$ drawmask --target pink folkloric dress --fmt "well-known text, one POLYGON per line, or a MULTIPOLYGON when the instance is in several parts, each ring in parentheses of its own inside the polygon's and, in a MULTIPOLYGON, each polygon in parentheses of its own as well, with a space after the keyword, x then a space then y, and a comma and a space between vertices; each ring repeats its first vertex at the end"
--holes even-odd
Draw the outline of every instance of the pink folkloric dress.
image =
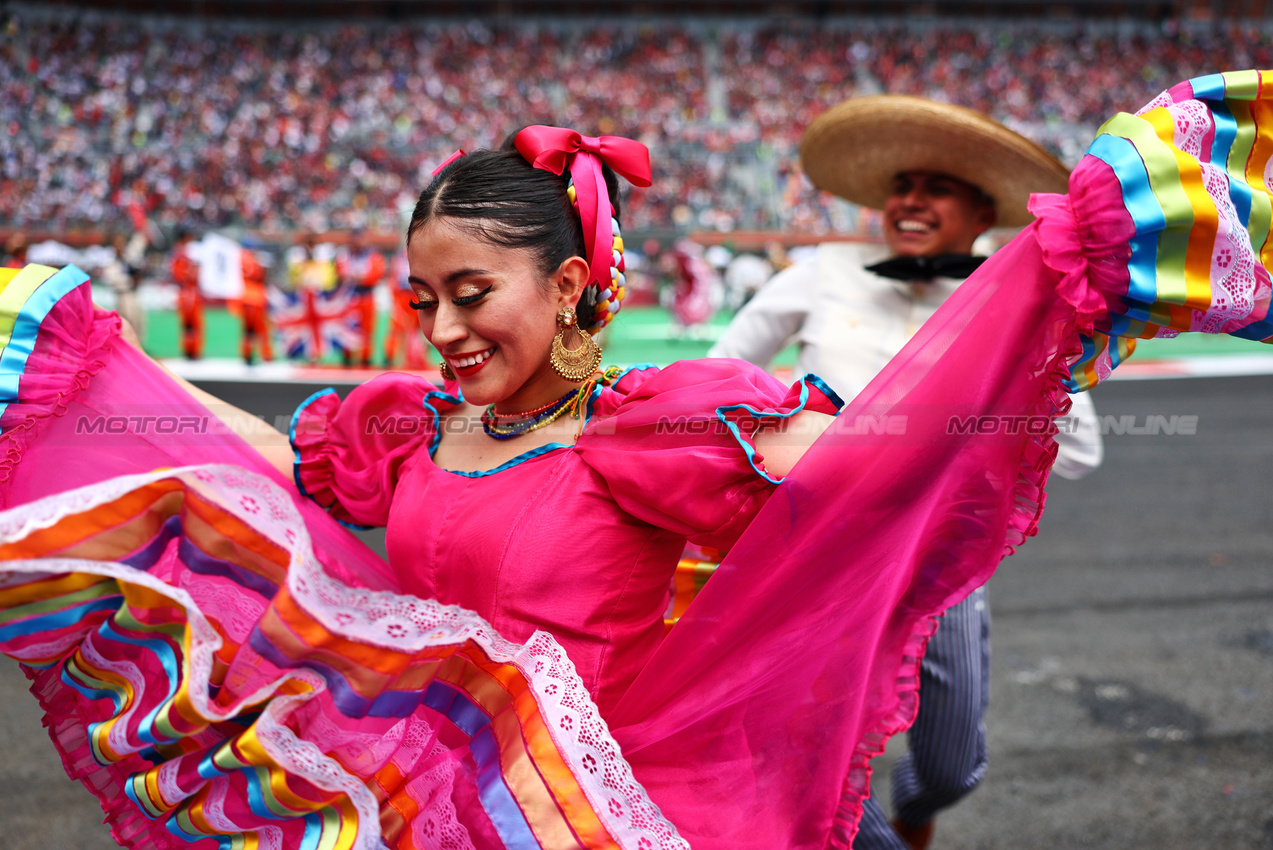
POLYGON ((481 476, 440 471, 430 459, 447 393, 411 378, 381 378, 341 402, 320 394, 296 418, 299 484, 336 519, 283 482, 242 440, 208 426, 204 410, 118 337, 115 316, 92 308, 83 274, 32 267, 1 279, 0 494, 0 648, 25 664, 68 772, 100 798, 118 841, 131 847, 410 848, 440 847, 809 848, 848 845, 867 786, 868 761, 914 714, 917 665, 936 613, 962 598, 1037 527, 1055 444, 1046 425, 1069 408, 1065 390, 1090 387, 1130 352, 1134 339, 1195 330, 1273 338, 1265 261, 1273 204, 1266 177, 1273 152, 1273 98, 1260 71, 1202 77, 1171 89, 1139 114, 1113 118, 1072 175, 1069 196, 1035 196, 1037 221, 984 265, 856 399, 780 485, 769 482, 747 436, 758 422, 829 401, 813 381, 788 390, 743 365, 716 360, 631 372, 596 396, 577 445, 544 448, 481 476), (730 549, 719 570, 665 637, 660 624, 675 561, 685 539, 730 549), (363 549, 336 521, 388 524, 389 565, 363 549))
POLYGON ((538 629, 551 633, 566 651, 602 715, 614 707, 662 641, 671 573, 688 541, 719 549, 732 547, 777 486, 748 438, 760 419, 786 417, 805 409, 836 414, 840 400, 815 377, 787 389, 760 370, 724 360, 681 361, 665 369, 635 367, 593 394, 581 435, 573 446, 557 443, 529 451, 488 472, 450 472, 432 463, 442 414, 461 402, 453 384, 443 391, 422 378, 388 374, 356 389, 343 403, 331 389, 315 395, 298 410, 292 425, 299 487, 338 519, 362 526, 385 527, 388 559, 401 592, 471 609, 509 640, 525 643, 538 629))

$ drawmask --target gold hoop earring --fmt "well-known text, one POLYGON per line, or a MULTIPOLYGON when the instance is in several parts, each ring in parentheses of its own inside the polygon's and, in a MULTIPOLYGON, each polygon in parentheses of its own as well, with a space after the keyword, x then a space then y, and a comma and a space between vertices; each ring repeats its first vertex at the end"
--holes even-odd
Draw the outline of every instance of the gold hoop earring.
POLYGON ((557 314, 558 333, 553 339, 550 351, 550 364, 556 373, 568 382, 583 382, 596 371, 602 359, 602 350, 588 333, 579 328, 576 313, 572 307, 565 306, 557 314), (565 334, 572 329, 581 340, 579 347, 573 350, 566 347, 565 334))
POLYGON ((447 361, 443 359, 439 367, 440 373, 444 381, 453 382, 457 380, 447 361))

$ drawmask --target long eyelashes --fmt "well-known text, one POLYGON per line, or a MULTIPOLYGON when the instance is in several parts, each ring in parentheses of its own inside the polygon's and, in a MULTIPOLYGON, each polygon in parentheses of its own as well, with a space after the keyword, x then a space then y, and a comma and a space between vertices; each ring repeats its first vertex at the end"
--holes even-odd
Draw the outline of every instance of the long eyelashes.
POLYGON ((473 295, 461 297, 453 299, 453 303, 459 306, 467 306, 477 302, 490 292, 493 286, 488 285, 485 289, 480 292, 473 295))
MULTIPOLYGON (((480 292, 467 296, 452 299, 452 303, 458 306, 468 306, 477 302, 487 295, 494 286, 489 286, 480 292)), ((419 311, 433 308, 437 306, 438 300, 418 301, 410 300, 407 305, 412 309, 419 311)))

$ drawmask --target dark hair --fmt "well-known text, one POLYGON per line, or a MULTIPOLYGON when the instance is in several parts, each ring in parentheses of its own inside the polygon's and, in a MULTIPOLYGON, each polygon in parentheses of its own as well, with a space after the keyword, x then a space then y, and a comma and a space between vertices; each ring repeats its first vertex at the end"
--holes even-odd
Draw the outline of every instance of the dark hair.
MULTIPOLYGON (((499 150, 479 150, 458 158, 440 171, 420 195, 407 230, 407 241, 428 222, 438 218, 451 218, 490 243, 503 248, 530 250, 541 275, 546 278, 572 256, 587 258, 581 220, 566 192, 569 170, 561 176, 531 166, 512 146, 512 135, 499 150)), ((597 289, 587 287, 577 309, 582 328, 593 328, 597 289)), ((611 169, 603 164, 602 169, 615 217, 619 219, 618 181, 611 169)))

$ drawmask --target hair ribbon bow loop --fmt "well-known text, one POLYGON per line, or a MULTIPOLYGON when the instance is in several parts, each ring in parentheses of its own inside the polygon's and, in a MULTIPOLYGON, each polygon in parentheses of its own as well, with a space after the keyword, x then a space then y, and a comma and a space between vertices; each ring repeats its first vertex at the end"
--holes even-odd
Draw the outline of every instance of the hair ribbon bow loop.
POLYGON ((648 148, 635 140, 614 136, 589 137, 567 128, 532 125, 520 131, 514 141, 515 147, 532 166, 561 175, 578 153, 593 154, 635 186, 644 188, 651 186, 652 178, 648 148))
POLYGON ((569 128, 534 125, 521 130, 514 139, 514 146, 532 166, 560 175, 569 167, 576 195, 590 270, 590 280, 604 290, 611 282, 611 264, 614 241, 611 220, 613 211, 601 167, 602 162, 636 186, 649 187, 652 181, 648 149, 638 141, 616 136, 587 137, 569 128))

